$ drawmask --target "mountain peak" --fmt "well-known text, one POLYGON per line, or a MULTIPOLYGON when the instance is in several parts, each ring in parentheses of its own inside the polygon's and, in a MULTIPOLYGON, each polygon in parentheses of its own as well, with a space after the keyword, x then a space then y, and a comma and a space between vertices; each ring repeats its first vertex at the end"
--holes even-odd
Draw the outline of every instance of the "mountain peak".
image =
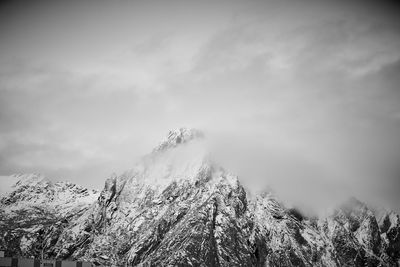
POLYGON ((16 185, 19 186, 26 185, 30 185, 30 186, 45 182, 49 182, 48 181, 42 174, 32 173, 28 173, 24 174, 20 173, 21 174, 16 174, 12 175, 16 180, 16 185))
POLYGON ((41 174, 33 173, 16 173, 18 174, 14 174, 7 176, 0 176, 0 198, 13 191, 19 188, 29 186, 33 186, 44 185, 50 183, 50 182, 46 177, 41 174))
POLYGON ((62 182, 48 182, 43 176, 35 174, 18 175, 11 177, 19 181, 12 192, 0 200, 0 236, 7 237, 0 240, 0 247, 5 247, 8 254, 27 257, 40 256, 62 259, 71 258, 89 260, 96 264, 111 266, 133 265, 138 266, 292 266, 398 266, 400 258, 400 217, 394 213, 384 213, 378 219, 367 205, 354 198, 350 199, 331 214, 322 218, 305 216, 294 206, 289 208, 283 204, 271 189, 265 189, 253 195, 242 186, 237 178, 212 161, 213 157, 208 154, 208 145, 201 141, 203 133, 195 129, 180 128, 169 132, 164 141, 150 154, 145 156, 131 170, 107 180, 104 189, 100 194, 70 183, 62 182), (37 244, 44 241, 42 252, 38 251, 37 244))
POLYGON ((204 137, 204 135, 202 131, 195 129, 182 127, 177 129, 169 131, 165 139, 159 144, 155 150, 156 151, 161 151, 170 148, 178 146, 180 144, 186 143, 192 140, 199 139, 204 137))

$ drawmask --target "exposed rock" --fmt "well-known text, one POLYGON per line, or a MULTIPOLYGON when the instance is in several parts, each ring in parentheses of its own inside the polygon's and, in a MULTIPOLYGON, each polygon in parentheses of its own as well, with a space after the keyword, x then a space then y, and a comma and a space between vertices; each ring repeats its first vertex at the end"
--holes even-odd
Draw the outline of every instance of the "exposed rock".
POLYGON ((1 211, 3 215, 1 221, 2 246, 8 246, 8 251, 26 256, 37 255, 41 244, 46 243, 44 247, 47 256, 65 259, 69 258, 87 260, 103 264, 121 266, 126 263, 141 266, 398 266, 400 246, 400 217, 390 211, 377 220, 373 212, 364 204, 354 199, 347 202, 326 218, 309 218, 296 209, 288 209, 270 192, 254 195, 248 194, 235 176, 210 161, 206 154, 192 145, 202 134, 194 130, 181 129, 170 132, 166 140, 132 169, 118 176, 114 176, 106 181, 103 191, 98 195, 73 185, 64 183, 60 186, 35 179, 28 183, 22 182, 8 195, 2 199, 1 211), (45 197, 50 200, 48 205, 30 205, 28 209, 18 208, 12 216, 8 211, 15 207, 26 207, 29 199, 39 200, 45 197), (74 192, 72 200, 64 197, 65 203, 57 202, 62 191, 74 192), (28 224, 24 219, 15 227, 9 227, 16 216, 20 218, 29 216, 28 224), (93 197, 83 205, 78 204, 84 197, 93 197))

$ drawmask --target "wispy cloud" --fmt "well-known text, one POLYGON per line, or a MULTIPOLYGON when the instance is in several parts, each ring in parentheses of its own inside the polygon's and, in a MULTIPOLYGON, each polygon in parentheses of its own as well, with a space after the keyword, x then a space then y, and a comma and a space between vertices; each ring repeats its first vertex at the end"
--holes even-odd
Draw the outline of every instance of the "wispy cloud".
MULTIPOLYGON (((7 38, 0 48, 0 173, 35 171, 71 178, 100 186, 107 175, 130 167, 136 157, 150 151, 168 129, 184 125, 202 128, 216 138, 221 135, 232 144, 254 142, 247 155, 256 163, 262 162, 266 169, 254 171, 253 178, 262 180, 272 173, 283 179, 295 179, 311 186, 305 176, 326 177, 326 181, 348 186, 349 190, 362 195, 372 195, 393 203, 399 199, 395 192, 384 193, 384 188, 400 186, 393 167, 400 158, 399 92, 400 24, 393 11, 373 3, 313 1, 292 1, 193 3, 173 2, 169 3, 104 3, 96 4, 72 2, 59 5, 43 2, 29 8, 14 4, 5 5, 0 11, 0 33, 7 38)), ((253 163, 242 169, 257 168, 253 163)), ((239 156, 237 162, 246 162, 239 156)))

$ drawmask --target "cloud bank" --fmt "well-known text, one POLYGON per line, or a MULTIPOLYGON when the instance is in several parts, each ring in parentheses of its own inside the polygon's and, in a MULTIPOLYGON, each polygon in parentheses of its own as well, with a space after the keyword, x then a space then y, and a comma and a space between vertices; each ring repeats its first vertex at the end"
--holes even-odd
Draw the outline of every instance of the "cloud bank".
POLYGON ((397 15, 398 7, 388 2, 329 1, 253 1, 183 2, 178 1, 142 3, 82 2, 47 2, 23 3, 18 1, 5 3, 0 8, 0 31, 2 38, 0 49, 0 175, 18 172, 40 172, 58 179, 70 179, 88 186, 99 187, 112 172, 120 172, 130 167, 138 157, 150 151, 169 129, 185 126, 203 129, 212 138, 232 149, 226 158, 247 184, 272 183, 285 194, 305 193, 318 184, 326 188, 333 187, 398 210, 400 201, 398 194, 400 187, 400 89, 400 24, 397 15))

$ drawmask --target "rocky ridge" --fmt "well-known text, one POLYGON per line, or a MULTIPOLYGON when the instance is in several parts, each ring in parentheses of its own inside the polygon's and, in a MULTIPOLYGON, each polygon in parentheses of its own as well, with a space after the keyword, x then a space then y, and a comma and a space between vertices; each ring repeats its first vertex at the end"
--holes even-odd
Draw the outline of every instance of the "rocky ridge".
MULTIPOLYGON (((4 227, 10 222, 9 211, 17 206, 21 208, 27 206, 25 199, 42 199, 38 195, 59 192, 55 185, 46 188, 45 183, 30 181, 22 191, 15 190, 1 200, 2 219, 0 233, 2 237, 13 235, 19 242, 13 242, 3 237, 1 241, 2 246, 15 245, 8 249, 9 253, 17 253, 27 256, 36 254, 41 239, 46 256, 65 259, 69 258, 87 260, 100 264, 121 266, 125 264, 148 266, 399 266, 400 236, 400 217, 391 211, 378 214, 356 199, 347 201, 329 216, 322 218, 308 218, 295 209, 286 208, 273 193, 268 192, 252 195, 245 190, 237 177, 212 162, 201 146, 202 132, 182 128, 169 133, 164 141, 130 170, 120 175, 109 178, 100 194, 90 194, 90 201, 67 201, 68 197, 54 197, 53 201, 59 204, 33 205, 41 208, 44 213, 48 212, 57 219, 45 219, 42 215, 34 225, 43 231, 34 231, 35 241, 27 242, 23 235, 32 225, 18 225, 24 232, 15 232, 16 228, 4 227), (36 185, 43 189, 35 197, 36 185), (55 213, 51 207, 59 207, 55 213), (60 199, 64 199, 66 203, 59 203, 60 199)), ((87 199, 78 193, 73 199, 87 199)), ((37 213, 32 208, 28 213, 37 213)))
POLYGON ((4 196, 0 199, 0 248, 4 248, 7 255, 16 255, 28 257, 33 256, 39 257, 42 250, 53 245, 62 231, 69 223, 82 215, 97 199, 99 192, 87 189, 78 185, 67 182, 52 182, 42 175, 38 174, 17 174, 6 178, 15 182, 4 196))

